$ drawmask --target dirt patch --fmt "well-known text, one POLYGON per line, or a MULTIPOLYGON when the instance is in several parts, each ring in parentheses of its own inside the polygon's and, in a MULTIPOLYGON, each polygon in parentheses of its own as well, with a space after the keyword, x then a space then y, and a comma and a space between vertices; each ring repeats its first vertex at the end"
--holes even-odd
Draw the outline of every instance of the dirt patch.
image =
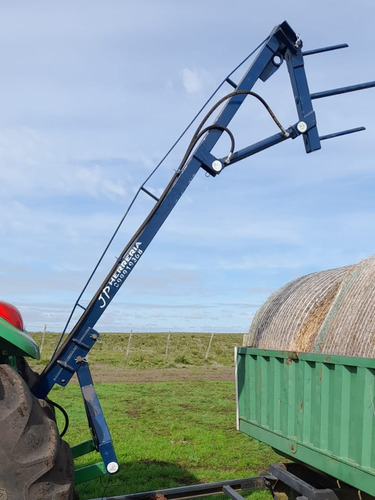
POLYGON ((193 367, 173 368, 159 369, 155 368, 145 369, 141 369, 129 368, 121 366, 109 366, 105 364, 97 363, 90 364, 90 369, 93 376, 94 382, 101 383, 132 382, 130 383, 151 382, 182 381, 234 381, 234 367, 217 367, 213 368, 201 367, 193 367))

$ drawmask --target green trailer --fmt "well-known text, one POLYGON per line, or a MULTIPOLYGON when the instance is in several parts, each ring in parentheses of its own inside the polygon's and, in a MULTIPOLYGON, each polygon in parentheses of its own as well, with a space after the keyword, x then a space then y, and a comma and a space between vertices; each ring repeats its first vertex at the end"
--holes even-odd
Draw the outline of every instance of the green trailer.
POLYGON ((310 468, 322 471, 336 483, 339 490, 343 484, 375 497, 375 359, 368 358, 270 350, 247 347, 236 348, 237 425, 239 430, 254 438, 267 444, 295 464, 305 464, 310 468))

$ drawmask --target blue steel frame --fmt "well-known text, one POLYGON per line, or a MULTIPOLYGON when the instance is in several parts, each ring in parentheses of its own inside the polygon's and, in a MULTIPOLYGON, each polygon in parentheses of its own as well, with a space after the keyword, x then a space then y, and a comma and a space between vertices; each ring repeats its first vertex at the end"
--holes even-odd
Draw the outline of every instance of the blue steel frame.
MULTIPOLYGON (((176 171, 168 185, 141 226, 126 246, 100 287, 65 341, 44 370, 33 392, 38 398, 46 398, 55 383, 65 387, 75 372, 78 376, 96 448, 100 451, 109 473, 115 472, 117 463, 110 435, 94 389, 85 357, 95 343, 99 335, 93 328, 129 275, 198 171, 202 168, 214 177, 225 167, 288 139, 303 135, 306 153, 320 149, 322 139, 349 133, 364 129, 359 128, 336 133, 331 136, 319 137, 312 100, 336 94, 375 86, 375 82, 371 82, 312 95, 309 90, 303 61, 302 43, 298 35, 290 27, 286 21, 273 29, 241 81, 229 96, 221 112, 212 125, 197 136, 196 143, 202 137, 194 152, 188 154, 185 160, 176 171), (258 79, 265 81, 278 70, 284 60, 286 62, 293 90, 299 121, 291 127, 261 141, 221 159, 216 158, 210 153, 223 133, 228 131, 227 127, 258 79)), ((344 47, 343 45, 310 51, 307 55, 344 47)), ((233 86, 234 82, 227 80, 233 86)))

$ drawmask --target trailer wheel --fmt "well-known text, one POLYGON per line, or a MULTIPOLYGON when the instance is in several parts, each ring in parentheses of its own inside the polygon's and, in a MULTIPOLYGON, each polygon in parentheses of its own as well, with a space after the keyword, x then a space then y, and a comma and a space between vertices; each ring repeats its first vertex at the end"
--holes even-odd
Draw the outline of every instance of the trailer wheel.
POLYGON ((26 383, 19 374, 8 365, 0 364, 0 427, 1 431, 0 444, 0 499, 5 500, 74 500, 79 497, 75 495, 73 476, 73 462, 69 446, 60 438, 57 427, 49 407, 45 401, 37 399, 31 392, 26 383))

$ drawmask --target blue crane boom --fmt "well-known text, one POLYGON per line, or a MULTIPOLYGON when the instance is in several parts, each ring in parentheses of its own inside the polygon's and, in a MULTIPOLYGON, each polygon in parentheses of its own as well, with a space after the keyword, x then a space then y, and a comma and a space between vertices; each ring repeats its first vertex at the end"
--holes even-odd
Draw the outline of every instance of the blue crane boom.
POLYGON ((233 91, 221 99, 205 118, 195 133, 184 157, 161 196, 155 199, 155 204, 142 224, 125 247, 78 321, 42 373, 32 392, 38 397, 45 398, 56 383, 64 387, 74 374, 78 376, 96 448, 101 452, 108 473, 117 472, 117 462, 109 432, 94 389, 86 358, 99 336, 94 327, 132 271, 196 174, 202 167, 210 176, 215 176, 232 164, 286 140, 302 136, 307 154, 321 148, 321 140, 362 130, 363 127, 334 133, 329 136, 319 137, 316 118, 311 100, 336 94, 358 90, 375 86, 375 81, 314 94, 310 94, 304 66, 304 56, 345 47, 346 45, 332 46, 303 53, 301 40, 286 21, 275 27, 263 44, 253 62, 238 85, 229 80, 229 84, 234 87, 233 91), (235 114, 249 95, 259 99, 266 108, 279 128, 279 132, 236 152, 234 136, 228 127, 235 114), (288 70, 299 120, 294 125, 284 128, 275 117, 265 101, 251 90, 258 79, 265 81, 277 71, 285 60, 288 70), (223 158, 216 158, 211 152, 223 134, 228 134, 231 141, 230 152, 223 158), (223 105, 220 112, 211 125, 206 126, 206 122, 218 105, 223 105))

